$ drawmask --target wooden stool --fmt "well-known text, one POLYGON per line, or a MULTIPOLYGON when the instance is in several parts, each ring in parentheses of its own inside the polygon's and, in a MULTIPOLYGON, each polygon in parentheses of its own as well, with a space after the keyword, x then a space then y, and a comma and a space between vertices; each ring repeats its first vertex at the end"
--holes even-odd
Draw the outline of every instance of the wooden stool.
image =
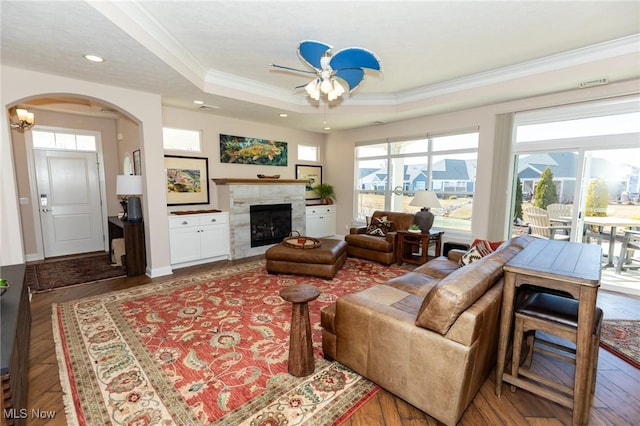
MULTIPOLYGON (((546 293, 540 293, 536 292, 516 308, 513 347, 512 366, 511 373, 514 379, 510 390, 515 391, 516 386, 572 409, 576 398, 586 398, 582 419, 574 419, 574 424, 587 423, 590 406, 590 394, 580 395, 574 395, 573 388, 534 373, 530 369, 534 350, 575 364, 575 349, 560 345, 535 336, 535 332, 540 331, 569 340, 575 344, 577 335, 578 302, 574 299, 546 293), (523 339, 526 333, 528 350, 524 362, 520 362, 523 339), (573 356, 566 355, 565 353, 573 354, 573 356), (527 378, 522 380, 519 376, 527 378)), ((587 387, 593 393, 595 389, 601 324, 603 314, 601 308, 596 308, 595 319, 595 325, 590 343, 589 358, 587 365, 589 369, 589 382, 587 387)))
POLYGON ((315 370, 314 362, 311 329, 309 315, 308 302, 317 298, 320 294, 320 290, 311 285, 305 284, 293 285, 282 289, 279 294, 285 300, 292 303, 292 314, 290 332, 290 342, 288 368, 289 374, 297 377, 301 377, 309 375, 315 370))

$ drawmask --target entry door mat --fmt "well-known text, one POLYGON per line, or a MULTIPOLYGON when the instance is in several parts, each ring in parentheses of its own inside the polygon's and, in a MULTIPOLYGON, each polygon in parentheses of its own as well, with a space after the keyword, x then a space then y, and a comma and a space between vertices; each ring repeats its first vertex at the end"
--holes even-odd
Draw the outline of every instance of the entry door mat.
POLYGON ((54 261, 48 261, 27 265, 26 270, 26 277, 27 283, 32 292, 43 292, 73 285, 89 283, 126 276, 126 270, 124 266, 116 266, 111 263, 110 256, 106 253, 101 253, 97 254, 54 261))
POLYGON ((636 367, 640 369, 640 320, 603 320, 601 335, 600 346, 611 352, 615 355, 636 367))

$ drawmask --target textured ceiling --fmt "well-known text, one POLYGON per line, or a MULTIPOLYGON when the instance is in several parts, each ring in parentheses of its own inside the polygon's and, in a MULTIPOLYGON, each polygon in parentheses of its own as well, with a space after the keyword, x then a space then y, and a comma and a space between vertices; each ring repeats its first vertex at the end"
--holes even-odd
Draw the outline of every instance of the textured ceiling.
POLYGON ((0 3, 2 30, 2 62, 7 65, 161 94, 164 104, 195 110, 194 98, 219 108, 211 113, 321 132, 321 117, 326 116, 334 129, 343 129, 408 118, 421 115, 576 88, 580 81, 605 77, 611 82, 639 78, 640 2, 530 2, 526 1, 484 2, 427 1, 423 2, 205 1, 84 2, 80 1, 4 1, 0 3), (309 38, 331 44, 337 49, 355 46, 370 49, 382 60, 383 74, 370 73, 361 87, 328 109, 309 100, 303 91, 292 89, 310 80, 308 75, 276 70, 268 66, 272 63, 303 69, 295 50, 298 42, 309 38), (107 58, 104 64, 88 63, 81 56, 91 52, 107 58), (476 96, 454 96, 472 88, 476 96), (504 84, 512 81, 532 82, 536 84, 504 84), (285 121, 277 113, 290 113, 285 121))

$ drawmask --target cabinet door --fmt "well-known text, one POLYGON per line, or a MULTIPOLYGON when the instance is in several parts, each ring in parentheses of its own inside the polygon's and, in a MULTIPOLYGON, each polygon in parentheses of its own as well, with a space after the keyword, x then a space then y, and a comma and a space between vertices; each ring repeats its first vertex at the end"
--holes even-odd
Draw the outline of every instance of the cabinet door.
POLYGON ((229 255, 229 237, 228 226, 225 224, 220 224, 218 225, 209 225, 200 227, 202 231, 200 234, 201 240, 201 257, 206 258, 225 255, 229 255))
POLYGON ((333 236, 335 233, 335 206, 318 206, 316 207, 308 207, 306 211, 306 235, 312 237, 320 238, 333 236))
POLYGON ((317 215, 311 215, 306 217, 306 236, 318 238, 324 237, 324 226, 322 216, 315 214, 317 215))
POLYGON ((170 249, 171 263, 175 264, 199 259, 201 250, 200 237, 201 236, 200 227, 188 227, 184 228, 176 228, 170 230, 170 249))

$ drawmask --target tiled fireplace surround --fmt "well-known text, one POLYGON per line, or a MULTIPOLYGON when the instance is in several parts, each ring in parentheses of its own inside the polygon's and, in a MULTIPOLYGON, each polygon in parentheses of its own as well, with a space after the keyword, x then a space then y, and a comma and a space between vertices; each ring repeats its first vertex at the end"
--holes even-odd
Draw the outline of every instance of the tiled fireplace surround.
POLYGON ((229 212, 230 239, 231 259, 238 259, 262 254, 271 246, 251 247, 250 236, 250 206, 271 204, 290 203, 292 207, 292 230, 305 234, 305 185, 308 181, 300 180, 248 179, 230 179, 213 179, 216 184, 218 205, 219 209, 229 212))

